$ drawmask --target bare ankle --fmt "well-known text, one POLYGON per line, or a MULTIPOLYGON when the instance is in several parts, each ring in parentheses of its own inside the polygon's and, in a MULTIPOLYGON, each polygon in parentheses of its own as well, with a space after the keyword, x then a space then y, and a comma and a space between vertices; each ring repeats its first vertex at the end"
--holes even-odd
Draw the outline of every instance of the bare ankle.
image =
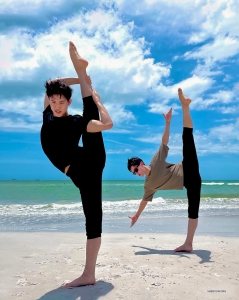
POLYGON ((95 278, 95 272, 93 271, 89 272, 91 271, 85 270, 84 270, 81 276, 89 278, 95 278))

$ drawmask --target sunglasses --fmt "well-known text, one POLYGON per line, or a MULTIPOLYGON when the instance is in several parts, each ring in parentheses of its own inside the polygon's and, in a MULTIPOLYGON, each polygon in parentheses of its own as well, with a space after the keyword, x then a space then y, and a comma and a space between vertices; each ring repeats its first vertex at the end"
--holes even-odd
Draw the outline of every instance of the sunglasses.
POLYGON ((137 166, 134 170, 133 174, 136 175, 137 172, 138 174, 138 168, 137 166))

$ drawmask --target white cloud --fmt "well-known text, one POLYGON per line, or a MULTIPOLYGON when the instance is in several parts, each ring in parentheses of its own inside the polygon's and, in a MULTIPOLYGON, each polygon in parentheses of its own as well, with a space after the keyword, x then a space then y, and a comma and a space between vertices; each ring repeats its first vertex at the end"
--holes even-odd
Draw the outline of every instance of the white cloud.
POLYGON ((228 82, 232 80, 232 76, 231 76, 227 74, 226 74, 223 80, 223 82, 228 82))
POLYGON ((177 95, 179 86, 181 87, 187 96, 193 100, 191 107, 194 108, 196 107, 194 100, 204 93, 213 85, 214 81, 213 79, 206 77, 201 77, 194 75, 193 76, 175 84, 170 86, 164 86, 161 84, 156 88, 157 92, 156 102, 151 101, 149 105, 149 112, 156 113, 164 113, 168 111, 172 106, 174 113, 177 113, 177 110, 181 109, 181 105, 176 103, 179 103, 178 97, 177 95), (176 102, 171 103, 171 100, 176 100, 176 102))
POLYGON ((116 140, 112 140, 110 139, 104 138, 104 141, 111 142, 119 145, 123 145, 126 146, 131 147, 131 144, 123 143, 116 140))
POLYGON ((8 14, 10 13, 16 15, 21 15, 38 16, 39 12, 39 10, 41 10, 45 9, 45 11, 46 11, 50 10, 54 12, 61 8, 61 6, 64 6, 65 1, 63 0, 53 0, 55 1, 47 0, 23 0, 19 1, 13 0, 0 0, 0 13, 3 14, 8 14))
MULTIPOLYGON (((114 99, 114 95, 120 96, 120 102, 132 95, 136 95, 135 99, 127 99, 128 103, 142 102, 147 89, 156 85, 162 77, 169 75, 169 67, 159 64, 154 64, 153 59, 145 58, 146 44, 144 39, 134 39, 132 35, 132 23, 123 24, 118 17, 116 12, 99 10, 97 11, 91 11, 61 22, 52 27, 49 31, 42 34, 35 34, 30 32, 14 31, 9 33, 7 38, 2 36, 3 44, 7 39, 11 41, 12 64, 9 69, 7 79, 11 79, 15 76, 22 79, 26 73, 30 76, 39 71, 46 76, 51 76, 57 73, 62 72, 74 74, 68 53, 68 44, 69 40, 73 40, 78 47, 80 54, 89 60, 89 71, 93 80, 94 85, 99 86, 101 91, 111 91, 112 95, 110 99, 114 99), (140 86, 140 94, 138 90, 140 86)), ((2 78, 6 79, 6 74, 1 73, 2 78)))
MULTIPOLYGON (((22 115, 21 118, 26 117, 30 121, 34 122, 35 121, 40 122, 42 121, 43 101, 43 96, 40 98, 26 98, 23 100, 19 100, 15 99, 11 100, 6 100, 1 103, 1 108, 4 112, 9 113, 15 114, 22 115)), ((15 126, 18 127, 19 123, 15 122, 15 126)))
POLYGON ((215 109, 219 110, 223 113, 229 113, 228 109, 232 109, 233 108, 224 106, 230 104, 234 99, 235 101, 236 97, 234 90, 230 91, 221 90, 217 92, 208 96, 204 99, 200 98, 202 97, 197 97, 193 103, 193 107, 197 110, 208 109, 215 109))
MULTIPOLYGON (((197 151, 198 155, 210 154, 213 153, 217 154, 238 153, 239 151, 239 119, 237 119, 236 122, 223 125, 209 129, 207 134, 195 129, 194 138, 197 151)), ((170 150, 169 155, 182 155, 182 133, 173 133, 170 135, 169 144, 170 150)), ((150 136, 138 138, 133 138, 136 140, 146 144, 153 144, 160 145, 162 138, 162 134, 158 134, 150 136)), ((150 154, 150 150, 148 148, 146 152, 150 154)), ((152 148, 152 153, 155 152, 152 148)))
POLYGON ((135 118, 132 112, 127 110, 122 106, 118 104, 107 104, 106 107, 113 121, 113 123, 120 124, 127 122, 125 123, 127 123, 133 120, 135 120, 135 118))
POLYGON ((176 104, 172 104, 171 106, 165 103, 150 103, 149 105, 149 109, 148 111, 152 113, 160 114, 164 113, 164 114, 168 112, 171 109, 169 108, 173 108, 173 114, 177 114, 177 110, 181 108, 180 106, 176 104))
POLYGON ((185 53, 184 56, 186 59, 200 59, 205 60, 206 64, 211 64, 220 61, 224 61, 231 57, 232 57, 239 53, 239 38, 237 37, 232 37, 218 36, 211 43, 208 43, 195 50, 191 51, 185 53))
POLYGON ((110 149, 106 151, 108 155, 109 154, 125 154, 133 152, 129 149, 127 147, 126 149, 116 150, 114 150, 110 149))
MULTIPOLYGON (((141 32, 148 33, 159 38, 168 39, 175 44, 188 44, 192 46, 192 49, 184 54, 183 58, 197 60, 197 65, 192 74, 202 77, 212 77, 219 74, 223 74, 223 70, 217 63, 226 61, 239 53, 239 36, 238 38, 239 26, 238 18, 239 12, 238 0, 233 0, 229 1, 225 0, 203 0, 197 1, 159 0, 151 1, 147 0, 139 1, 134 0, 130 1, 122 0, 109 1, 114 2, 122 15, 128 16, 136 22, 141 32), (200 42, 204 44, 197 47, 200 42)), ((174 52, 172 58, 173 61, 183 57, 178 52, 174 52)))
POLYGON ((116 129, 113 127, 114 128, 109 131, 106 132, 112 134, 118 133, 116 134, 131 134, 132 132, 132 130, 128 130, 123 128, 120 128, 116 129))
MULTIPOLYGON (((197 43, 202 42, 209 38, 213 37, 222 36, 237 36, 239 27, 238 20, 239 9, 237 0, 228 1, 226 0, 208 0, 206 1, 201 1, 202 6, 201 7, 201 12, 203 17, 203 21, 200 25, 198 30, 193 34, 189 40, 189 42, 193 43, 197 43)), ((200 10, 196 12, 200 15, 200 10)))
POLYGON ((0 36, 0 71, 1 73, 1 69, 3 73, 9 70, 10 66, 12 63, 11 50, 13 46, 13 42, 6 37, 4 36, 0 36))
POLYGON ((142 30, 146 31, 150 28, 151 34, 156 34, 160 37, 166 33, 170 36, 171 35, 179 35, 183 38, 188 35, 185 31, 185 28, 192 29, 202 22, 204 18, 198 13, 202 5, 201 1, 180 0, 182 1, 174 0, 144 0, 140 1, 134 0, 129 1, 125 0, 121 0, 109 1, 102 0, 101 3, 106 3, 110 4, 114 3, 114 4, 122 15, 128 16, 132 18, 135 17, 139 19, 144 24, 142 30), (185 32, 180 33, 181 29, 185 32), (180 14, 178 13, 180 10, 180 14))
POLYGON ((227 143, 231 141, 237 143, 239 140, 239 119, 237 119, 237 120, 232 123, 231 123, 210 129, 209 136, 215 139, 217 139, 221 141, 222 142, 227 143))
MULTIPOLYGON (((49 23, 48 29, 39 33, 34 31, 19 29, 0 35, 0 82, 8 80, 23 81, 27 77, 42 84, 45 79, 60 76, 76 76, 68 55, 68 41, 73 40, 78 47, 80 54, 89 60, 89 72, 92 78, 94 87, 99 91, 104 103, 111 113, 114 123, 118 125, 134 123, 136 118, 125 106, 145 103, 146 99, 150 113, 164 113, 172 106, 175 114, 180 107, 177 103, 177 87, 182 87, 187 95, 193 100, 192 109, 215 109, 220 110, 224 113, 234 113, 238 107, 237 103, 233 106, 233 94, 221 88, 219 92, 205 97, 205 93, 216 84, 215 75, 223 73, 222 69, 216 67, 216 63, 235 56, 239 51, 238 30, 239 26, 237 18, 238 7, 235 1, 216 1, 212 0, 196 1, 158 0, 152 1, 129 1, 117 0, 115 1, 101 1, 96 9, 87 11, 79 10, 69 18, 62 21, 54 20, 55 24, 49 23), (163 85, 161 80, 169 77, 172 65, 159 63, 155 63, 153 58, 148 58, 151 46, 142 35, 133 36, 135 31, 144 32, 139 24, 135 25, 138 16, 142 16, 142 23, 149 34, 157 34, 159 39, 168 36, 177 42, 181 39, 181 44, 190 42, 194 49, 185 53, 184 58, 198 60, 198 64, 191 77, 170 85, 163 85), (193 44, 207 40, 211 41, 195 49, 193 44), (111 6, 116 5, 116 9, 104 9, 111 6), (130 16, 130 21, 124 21, 126 16, 130 16)), ((18 15, 42 13, 63 7, 67 2, 60 0, 53 2, 48 1, 36 1, 24 0, 24 4, 14 1, 2 2, 0 13, 10 11, 18 15)), ((31 121, 36 115, 42 100, 34 100, 26 113, 21 106, 22 100, 13 99, 16 110, 31 121)), ((78 112, 81 105, 74 102, 71 110, 78 112)), ((130 132, 124 128, 114 128, 115 132, 130 132)), ((8 113, 10 106, 4 102, 2 106, 8 113)), ((175 54, 177 60, 183 57, 175 54)), ((225 81, 229 80, 227 75, 225 81)))
POLYGON ((27 122, 23 119, 19 117, 17 117, 13 119, 7 118, 2 118, 1 117, 0 130, 7 131, 12 131, 21 132, 28 131, 35 132, 39 132, 42 124, 40 123, 31 123, 27 122))
MULTIPOLYGON (((8 122, 2 122, 2 130, 5 127, 14 129, 15 127, 18 131, 21 129, 26 130, 29 121, 29 130, 32 130, 38 128, 33 126, 30 122, 42 122, 43 101, 44 97, 43 96, 39 98, 26 98, 23 100, 19 100, 15 99, 2 102, 1 107, 2 110, 9 115, 9 114, 22 116, 18 118, 12 117, 12 121, 9 117, 8 122)), ((132 131, 128 129, 121 128, 122 123, 128 123, 131 121, 135 120, 135 118, 131 111, 126 111, 123 106, 117 105, 107 105, 107 109, 113 121, 114 125, 113 129, 110 131, 113 133, 131 133, 132 131)), ((82 109, 72 108, 70 105, 69 110, 69 114, 82 114, 82 109)))
POLYGON ((199 43, 204 41, 219 34, 225 36, 228 34, 232 36, 237 36, 239 26, 238 19, 239 11, 238 0, 233 0, 229 1, 225 0, 201 0, 197 1, 183 0, 144 0, 140 1, 134 0, 129 1, 125 0, 105 1, 103 0, 102 3, 114 3, 121 14, 129 16, 132 18, 140 16, 140 18, 146 32, 150 28, 152 33, 157 32, 158 36, 162 36, 165 32, 177 38, 184 38, 190 43, 199 43), (186 27, 188 31, 184 31, 186 27))
MULTIPOLYGON (((7 50, 3 50, 9 53, 7 63, 5 62, 5 69, 0 71, 0 82, 8 80, 23 81, 25 77, 37 79, 41 85, 45 79, 61 76, 66 77, 76 76, 69 57, 68 50, 68 44, 69 40, 73 40, 78 47, 80 54, 88 59, 90 63, 88 72, 90 73, 94 86, 101 96, 103 102, 111 113, 113 120, 116 124, 134 120, 134 115, 123 107, 126 105, 143 103, 148 96, 148 89, 155 89, 162 77, 167 77, 170 72, 170 66, 166 66, 160 63, 154 63, 153 58, 145 58, 146 52, 148 52, 144 38, 135 39, 132 34, 133 23, 122 23, 122 22, 115 11, 105 11, 101 9, 93 11, 89 11, 58 23, 45 32, 38 34, 34 32, 18 30, 9 32, 7 36, 0 36, 2 45, 8 41, 7 50)), ((36 113, 35 109, 36 105, 28 106, 28 113, 33 118, 36 113)), ((20 109, 22 103, 18 101, 14 105, 20 109)), ((7 112, 9 106, 4 103, 3 107, 7 112)), ((73 109, 78 109, 77 103, 75 101, 73 109)), ((21 108, 18 112, 26 114, 21 108)))

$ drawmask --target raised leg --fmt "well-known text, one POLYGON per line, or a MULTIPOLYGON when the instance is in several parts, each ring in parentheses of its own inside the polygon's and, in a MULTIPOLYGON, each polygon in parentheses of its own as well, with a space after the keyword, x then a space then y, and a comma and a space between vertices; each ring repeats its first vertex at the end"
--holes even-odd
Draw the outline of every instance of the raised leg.
MULTIPOLYGON (((76 179, 75 181, 80 190, 83 208, 86 220, 86 231, 87 235, 86 248, 86 258, 85 267, 82 275, 64 286, 65 288, 96 284, 95 271, 97 258, 101 243, 102 221, 102 173, 105 163, 105 152, 102 134, 101 132, 91 133, 86 132, 82 135, 84 155, 84 162, 80 167, 84 169, 79 171, 84 174, 81 180, 76 179), (89 189, 89 182, 93 186, 89 189)), ((83 102, 83 117, 89 121, 93 119, 99 120, 99 115, 97 107, 92 98, 92 88, 86 79, 87 74, 86 69, 88 65, 87 61, 80 57, 74 44, 70 42, 69 47, 70 55, 72 62, 79 77, 83 102)))
POLYGON ((201 178, 199 172, 199 168, 196 150, 193 138, 192 129, 193 131, 193 124, 192 119, 190 113, 189 107, 191 100, 184 95, 181 89, 178 89, 178 93, 179 99, 182 105, 183 115, 183 125, 184 129, 183 134, 183 159, 184 181, 184 185, 187 189, 188 203, 188 212, 189 216, 188 223, 187 235, 184 244, 173 250, 176 252, 191 252, 193 249, 193 240, 198 223, 198 213, 200 200, 201 178))
POLYGON ((72 62, 79 79, 80 83, 81 92, 82 94, 82 98, 87 97, 92 95, 92 89, 91 84, 89 84, 86 80, 87 75, 86 71, 87 65, 88 67, 88 62, 78 54, 78 52, 75 46, 72 42, 69 42, 69 51, 72 62))
MULTIPOLYGON (((86 79, 87 74, 86 69, 89 63, 79 55, 75 45, 70 41, 69 48, 70 56, 75 69, 79 78, 82 97, 83 99, 83 116, 85 120, 89 121, 93 119, 95 120, 99 120, 99 114, 98 109, 92 97, 92 87, 90 83, 86 79)), ((82 137, 83 146, 91 155, 95 156, 95 163, 103 167, 105 163, 105 151, 102 133, 100 132, 95 133, 91 133, 85 132, 82 137)))
POLYGON ((183 127, 192 128, 193 128, 193 126, 192 119, 190 114, 189 105, 191 104, 191 100, 184 95, 182 90, 180 87, 178 90, 179 101, 180 100, 182 106, 183 114, 183 127))

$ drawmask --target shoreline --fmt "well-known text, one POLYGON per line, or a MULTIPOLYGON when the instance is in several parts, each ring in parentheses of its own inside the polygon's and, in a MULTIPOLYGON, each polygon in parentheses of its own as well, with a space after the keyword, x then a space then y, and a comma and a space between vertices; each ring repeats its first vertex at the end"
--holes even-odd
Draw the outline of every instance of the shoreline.
POLYGON ((239 263, 237 257, 239 238, 204 236, 195 236, 194 249, 192 253, 174 253, 173 249, 183 243, 185 236, 178 234, 141 233, 137 234, 110 233, 102 235, 102 243, 97 262, 96 275, 97 281, 96 285, 69 289, 65 289, 60 286, 66 280, 71 280, 79 276, 84 266, 86 234, 78 233, 57 233, 41 232, 9 233, 0 233, 1 243, 0 254, 2 258, 0 264, 0 281, 1 285, 0 294, 1 299, 38 300, 54 300, 99 299, 110 300, 120 299, 127 300, 163 299, 167 300, 187 298, 191 300, 198 299, 235 299, 239 291, 239 263))
MULTIPOLYGON (((188 218, 186 217, 161 217, 157 218, 153 218, 141 217, 134 226, 130 229, 130 219, 127 217, 123 219, 105 220, 103 218, 103 233, 127 233, 125 234, 144 233, 169 234, 186 234, 188 218)), ((239 237, 239 216, 235 215, 231 216, 221 216, 215 215, 213 216, 203 216, 199 217, 199 222, 196 235, 203 236, 210 236, 239 237)), ((69 221, 65 223, 47 223, 47 220, 42 226, 36 225, 37 226, 31 225, 22 226, 21 228, 8 226, 9 227, 0 227, 0 234, 10 232, 8 233, 39 232, 54 232, 59 233, 63 232, 76 233, 85 233, 85 221, 82 219, 75 221, 69 221)))

